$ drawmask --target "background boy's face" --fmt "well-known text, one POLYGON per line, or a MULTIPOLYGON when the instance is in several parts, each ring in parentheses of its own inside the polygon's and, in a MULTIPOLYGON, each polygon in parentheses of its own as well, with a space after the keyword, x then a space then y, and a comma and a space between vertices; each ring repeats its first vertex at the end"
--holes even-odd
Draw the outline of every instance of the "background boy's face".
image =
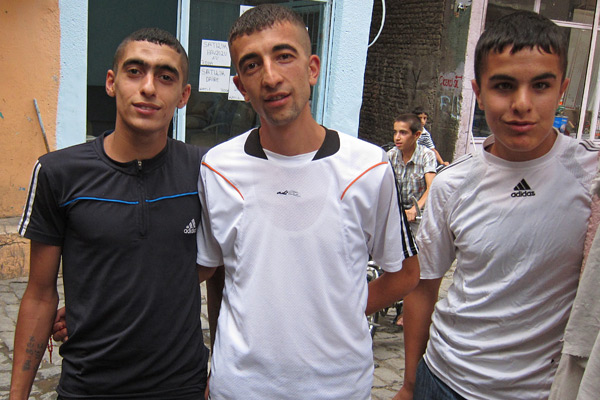
POLYGON ((413 150, 416 146, 417 141, 421 133, 420 131, 413 133, 410 128, 410 123, 397 121, 394 124, 394 136, 393 136, 395 145, 402 151, 406 151, 413 150))
POLYGON ((512 55, 508 47, 502 53, 490 52, 483 66, 479 86, 476 81, 471 81, 479 106, 485 113, 487 123, 496 138, 491 153, 501 158, 513 161, 524 161, 537 158, 545 154, 551 149, 556 137, 552 128, 556 109, 568 83, 568 79, 562 80, 563 73, 561 69, 559 57, 555 54, 544 53, 536 49, 523 49, 512 55))
POLYGON ((421 126, 424 127, 426 125, 428 118, 427 114, 423 113, 419 114, 418 113, 418 118, 419 118, 421 122, 421 126))

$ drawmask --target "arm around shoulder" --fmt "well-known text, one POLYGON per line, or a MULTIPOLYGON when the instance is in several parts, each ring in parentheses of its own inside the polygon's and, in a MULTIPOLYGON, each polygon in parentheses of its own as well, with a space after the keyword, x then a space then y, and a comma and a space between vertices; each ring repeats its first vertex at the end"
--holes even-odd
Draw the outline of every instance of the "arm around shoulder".
POLYGON ((24 399, 28 398, 39 364, 44 354, 53 324, 58 303, 57 278, 62 248, 37 242, 31 240, 31 247, 29 281, 22 299, 16 327, 10 396, 10 400, 24 399))

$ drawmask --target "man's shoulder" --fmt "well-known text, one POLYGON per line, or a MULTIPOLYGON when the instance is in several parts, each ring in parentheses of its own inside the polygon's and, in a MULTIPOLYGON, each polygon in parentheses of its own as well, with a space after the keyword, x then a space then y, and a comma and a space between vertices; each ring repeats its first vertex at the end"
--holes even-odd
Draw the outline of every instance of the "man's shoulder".
POLYGON ((438 186, 442 184, 449 185, 459 185, 473 175, 481 175, 485 168, 485 165, 477 154, 473 153, 468 153, 456 159, 451 163, 440 170, 436 175, 434 182, 438 184, 438 186))
POLYGON ((172 151, 174 156, 177 157, 180 155, 186 155, 191 158, 200 160, 204 155, 208 152, 209 148, 186 143, 179 140, 174 139, 170 139, 172 151))
MULTIPOLYGON (((341 150, 349 150, 353 152, 364 152, 364 154, 373 156, 378 157, 386 153, 381 147, 374 144, 365 140, 340 131, 335 131, 333 132, 337 132, 340 138, 341 150)), ((390 151, 395 149, 393 147, 390 151)))
POLYGON ((94 141, 74 145, 47 153, 39 157, 40 164, 45 168, 59 167, 60 168, 66 168, 72 165, 78 165, 80 161, 91 158, 95 154, 94 145, 95 147, 94 141))
POLYGON ((232 152, 237 153, 243 153, 246 142, 249 136, 256 128, 253 129, 231 138, 224 142, 220 143, 213 147, 206 150, 205 153, 205 157, 208 158, 209 157, 213 159, 220 158, 225 154, 232 152))

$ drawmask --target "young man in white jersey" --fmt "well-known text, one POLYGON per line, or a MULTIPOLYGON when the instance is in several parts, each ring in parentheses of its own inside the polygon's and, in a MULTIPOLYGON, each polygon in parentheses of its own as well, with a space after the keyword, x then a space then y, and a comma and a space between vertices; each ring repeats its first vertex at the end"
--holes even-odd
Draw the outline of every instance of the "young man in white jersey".
POLYGON ((591 200, 589 185, 595 171, 598 149, 588 142, 579 143, 552 128, 555 111, 566 88, 567 42, 563 31, 548 19, 532 12, 518 12, 502 18, 485 30, 478 42, 475 57, 475 79, 472 83, 479 104, 493 133, 484 143, 482 151, 461 158, 439 173, 433 183, 417 239, 420 249, 421 280, 415 291, 405 298, 404 316, 406 360, 405 382, 395 399, 547 399, 560 354, 563 332, 576 291, 591 200), (440 280, 456 258, 456 270, 446 298, 437 303, 440 280))
POLYGON ((312 117, 309 104, 311 87, 316 84, 320 70, 320 59, 311 53, 310 39, 301 17, 289 9, 278 5, 266 4, 248 10, 233 25, 229 38, 232 60, 238 73, 233 82, 260 116, 261 126, 209 150, 203 161, 199 189, 204 212, 203 235, 199 235, 198 262, 205 278, 213 276, 217 267, 224 264, 224 286, 215 303, 210 292, 209 307, 211 316, 220 311, 211 365, 210 395, 213 400, 251 398, 278 399, 370 399, 373 365, 371 342, 365 315, 392 303, 410 291, 418 281, 418 265, 406 217, 400 207, 392 169, 384 152, 375 146, 319 125, 312 117), (388 272, 367 286, 365 273, 369 254, 388 272))

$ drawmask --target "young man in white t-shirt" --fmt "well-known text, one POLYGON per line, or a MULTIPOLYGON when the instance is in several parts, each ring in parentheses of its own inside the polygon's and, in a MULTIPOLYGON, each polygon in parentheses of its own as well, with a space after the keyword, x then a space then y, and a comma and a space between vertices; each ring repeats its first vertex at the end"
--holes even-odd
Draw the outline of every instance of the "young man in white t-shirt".
POLYGON ((555 111, 566 88, 567 42, 563 30, 546 18, 534 13, 521 11, 502 18, 485 30, 477 44, 473 88, 493 135, 484 142, 483 151, 463 157, 439 173, 433 183, 417 239, 420 248, 421 280, 415 291, 405 298, 404 316, 406 359, 405 382, 395 399, 547 399, 560 354, 563 332, 576 291, 591 200, 589 185, 595 171, 598 149, 588 142, 579 143, 552 128, 555 111), (456 270, 446 298, 437 303, 440 281, 455 259, 456 270))
POLYGON ((370 399, 373 370, 372 346, 365 315, 390 304, 408 293, 418 282, 418 264, 405 214, 400 207, 392 169, 382 149, 353 137, 323 127, 312 118, 309 103, 311 87, 316 84, 320 69, 319 57, 311 54, 310 40, 302 18, 289 9, 275 4, 264 4, 248 10, 233 24, 229 39, 232 61, 237 71, 234 83, 260 117, 260 126, 210 150, 202 162, 199 190, 204 213, 198 245, 198 262, 202 279, 213 277, 207 284, 209 296, 209 320, 214 327, 214 316, 219 313, 211 365, 210 392, 211 399, 370 399), (367 285, 366 270, 369 255, 387 270, 385 274, 367 285), (216 290, 215 271, 224 264, 224 287, 216 290))

